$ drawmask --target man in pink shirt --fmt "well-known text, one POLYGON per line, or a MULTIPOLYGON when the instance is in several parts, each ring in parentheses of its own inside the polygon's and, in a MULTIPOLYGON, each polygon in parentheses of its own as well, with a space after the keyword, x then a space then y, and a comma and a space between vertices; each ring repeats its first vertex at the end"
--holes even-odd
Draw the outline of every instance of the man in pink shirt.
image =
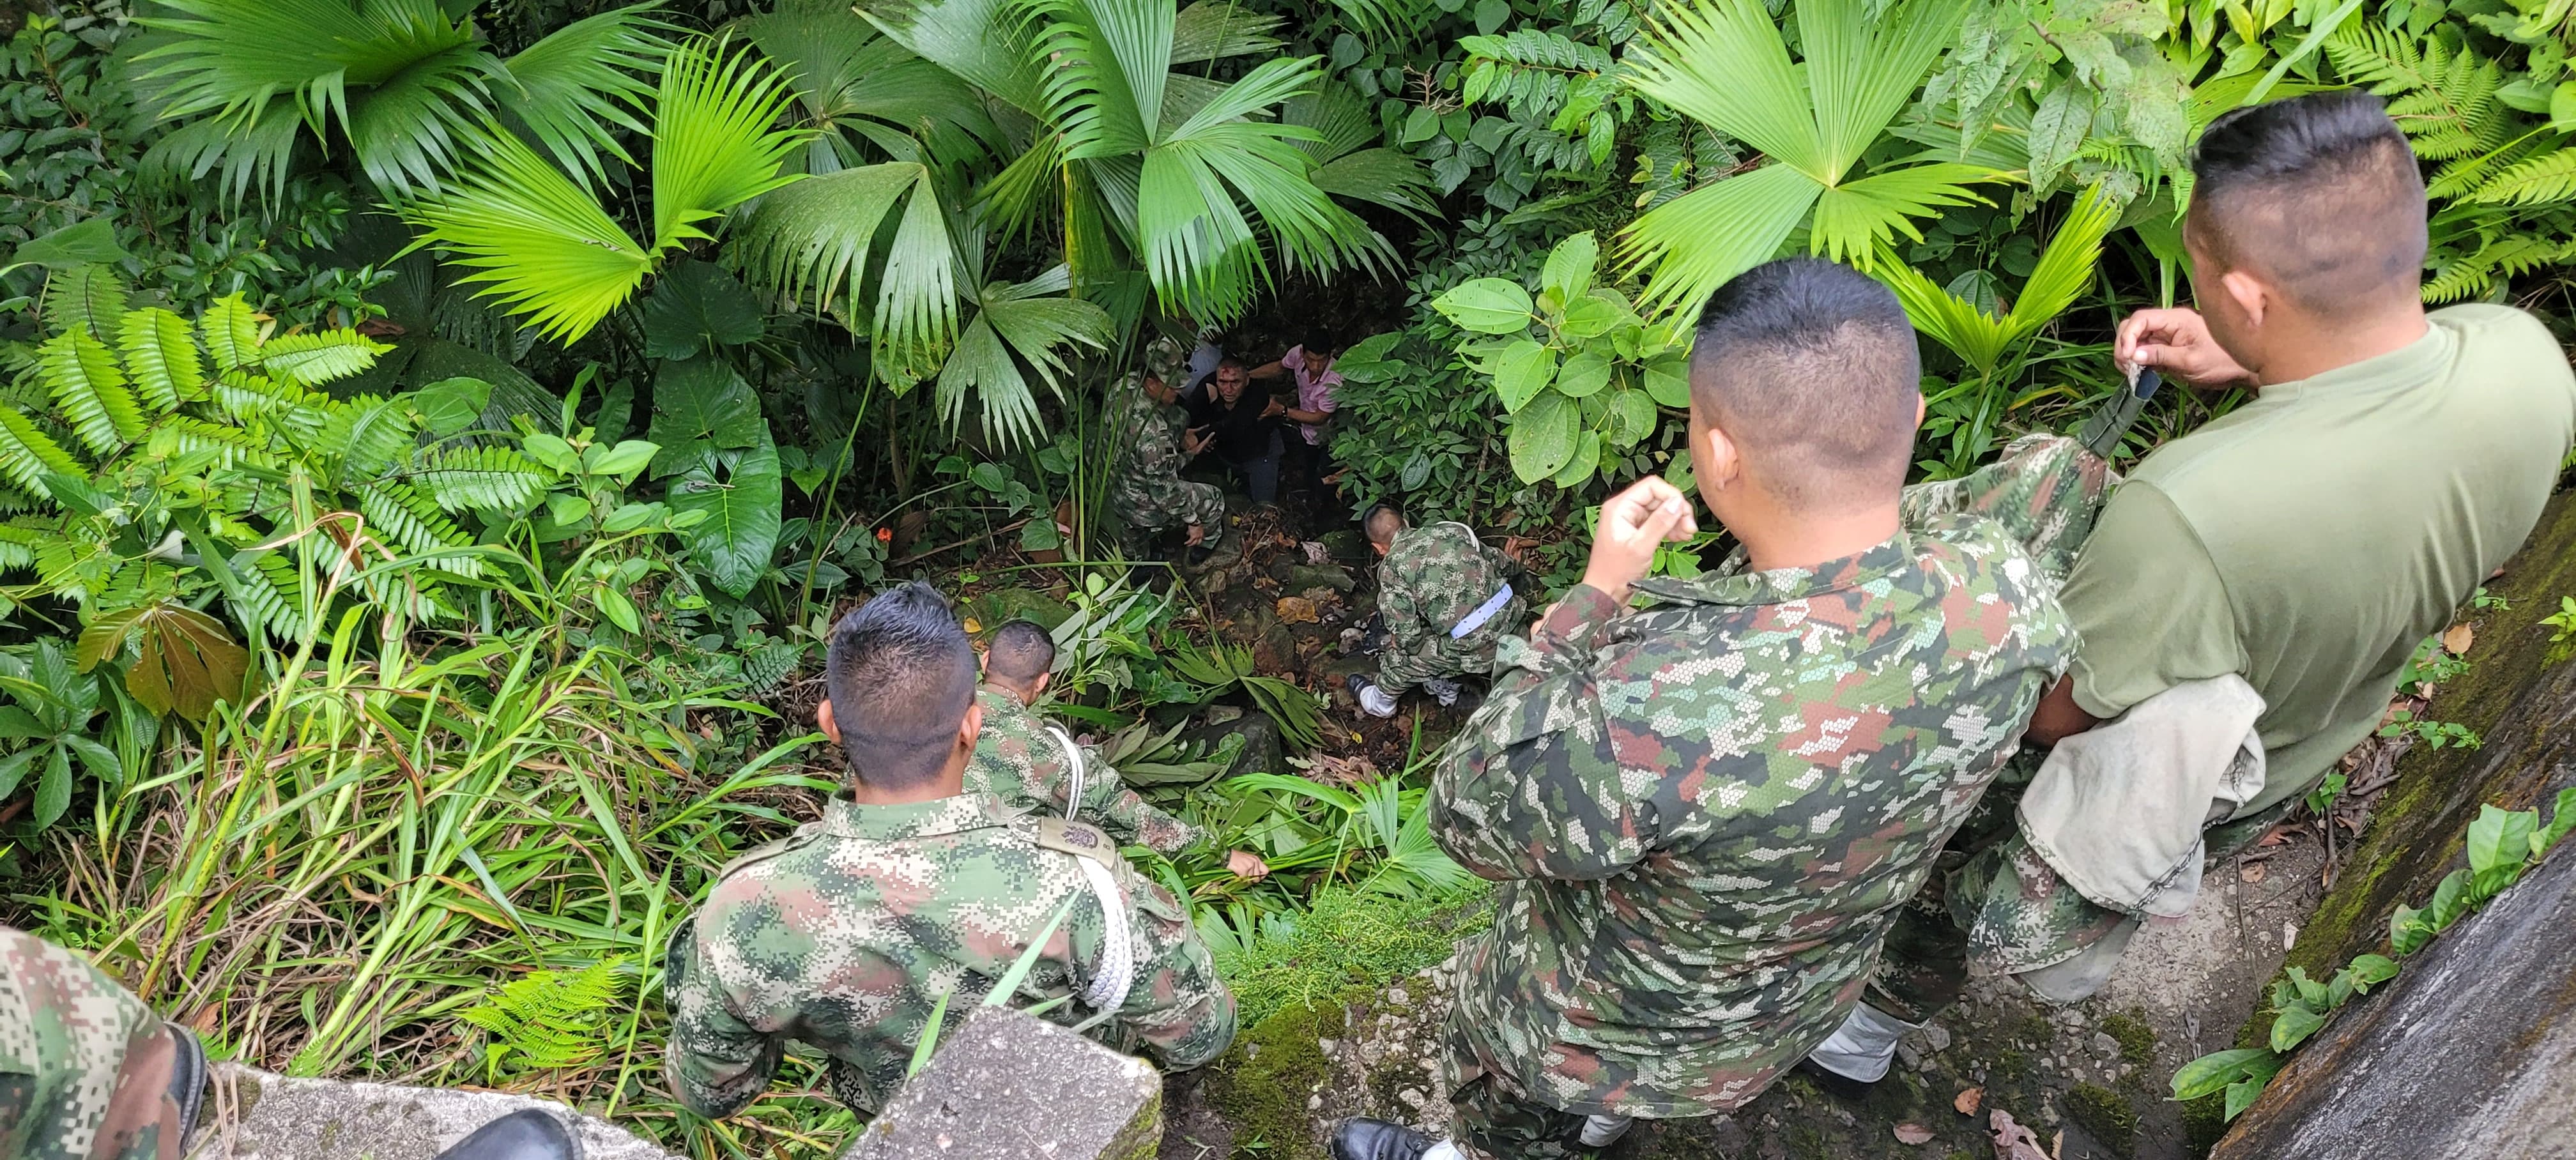
POLYGON ((1302 439, 1291 441, 1290 450, 1299 457, 1298 478, 1302 480, 1311 497, 1319 497, 1326 458, 1324 430, 1337 406, 1333 391, 1344 380, 1332 367, 1338 352, 1335 340, 1330 335, 1315 332, 1275 361, 1249 372, 1252 378, 1267 378, 1293 373, 1297 386, 1297 404, 1285 412, 1285 417, 1299 425, 1302 439))

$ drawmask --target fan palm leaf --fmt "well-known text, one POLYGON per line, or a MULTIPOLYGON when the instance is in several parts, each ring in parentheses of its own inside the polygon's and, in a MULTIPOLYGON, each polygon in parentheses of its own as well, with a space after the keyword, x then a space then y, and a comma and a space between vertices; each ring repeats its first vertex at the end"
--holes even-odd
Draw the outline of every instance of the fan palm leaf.
POLYGON ((917 163, 891 162, 807 178, 770 193, 740 221, 737 248, 739 264, 761 281, 818 312, 853 318, 872 273, 878 289, 867 323, 879 376, 901 386, 933 373, 957 335, 955 253, 928 167, 917 163), (899 213, 893 236, 873 270, 877 239, 888 217, 899 213))
POLYGON ((503 109, 513 125, 522 128, 584 186, 608 176, 603 154, 633 166, 634 160, 617 140, 618 130, 642 136, 649 131, 642 118, 655 89, 645 78, 660 69, 672 45, 662 35, 670 26, 654 14, 651 3, 601 13, 564 26, 508 59, 501 67, 511 94, 503 109))
POLYGON ((632 295, 655 264, 654 256, 628 236, 594 196, 518 138, 494 128, 477 160, 448 188, 402 207, 402 217, 421 232, 419 245, 432 245, 472 272, 461 281, 485 284, 482 293, 519 315, 538 333, 567 343, 582 336, 632 295))
POLYGON ((2084 189, 2038 259, 2019 299, 1999 314, 1981 307, 1933 283, 1929 278, 1891 255, 1882 259, 1874 270, 1896 295, 1917 329, 1951 350, 1981 374, 1991 374, 2014 346, 2037 332, 2076 301, 2091 282, 2105 239, 2117 224, 2122 208, 2097 186, 2084 189))
POLYGON ((1109 314, 1096 304, 1063 296, 1071 283, 1068 267, 1060 265, 1025 283, 991 282, 974 295, 981 310, 966 327, 938 375, 935 398, 944 417, 953 426, 961 422, 969 395, 977 400, 986 437, 1008 447, 1032 444, 1042 435, 1042 423, 1027 372, 1033 370, 1049 391, 1061 394, 1061 377, 1069 368, 1057 349, 1082 345, 1103 351, 1116 336, 1109 314))
POLYGON ((651 166, 656 251, 712 237, 697 225, 797 178, 784 165, 806 133, 777 126, 792 95, 774 70, 720 43, 699 39, 670 55, 657 99, 651 166))
POLYGON ((916 56, 842 4, 828 0, 798 0, 766 14, 742 18, 733 25, 786 77, 805 121, 819 131, 809 152, 808 172, 827 173, 873 161, 862 143, 889 160, 952 164, 973 162, 1001 149, 1000 135, 975 91, 956 76, 916 56))
POLYGON ((1631 268, 1652 268, 1644 306, 1691 310, 1726 279, 1773 256, 1799 224, 1810 221, 1811 251, 1865 264, 1896 234, 1917 235, 1911 220, 1978 199, 1966 186, 2003 177, 1991 169, 1954 162, 1919 165, 1855 177, 1853 170, 1923 82, 1965 15, 1962 0, 1905 0, 1872 18, 1866 0, 1795 0, 1803 59, 1794 64, 1774 18, 1760 0, 1697 0, 1656 17, 1632 57, 1626 83, 1724 135, 1758 148, 1771 163, 1653 208, 1628 227, 1623 241, 1631 268), (1756 188, 1721 192, 1750 181, 1756 188))

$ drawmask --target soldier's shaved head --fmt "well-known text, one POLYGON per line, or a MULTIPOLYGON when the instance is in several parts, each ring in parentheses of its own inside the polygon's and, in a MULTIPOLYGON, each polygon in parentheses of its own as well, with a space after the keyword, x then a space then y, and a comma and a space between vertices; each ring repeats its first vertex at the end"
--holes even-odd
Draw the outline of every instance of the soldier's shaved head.
POLYGON ((1036 679, 1050 673, 1057 648, 1048 631, 1034 622, 1021 619, 1008 622, 998 628, 987 645, 985 666, 988 679, 997 678, 1016 689, 1026 690, 1036 679))
POLYGON ((1373 506, 1365 513, 1362 520, 1364 533, 1371 543, 1381 547, 1391 544, 1395 536, 1405 528, 1406 522, 1401 512, 1393 506, 1381 503, 1373 506))
POLYGON ((2212 123, 2195 149, 2192 201, 2187 223, 2196 244, 2223 269, 2194 271, 2204 285, 2224 270, 2244 269, 2271 285, 2295 306, 2315 316, 2366 313, 2416 303, 2427 246, 2426 190, 2415 157, 2378 97, 2357 90, 2313 94, 2231 111, 2212 123))
POLYGON ((945 599, 928 584, 914 580, 877 596, 836 624, 829 638, 826 669, 830 711, 855 780, 887 791, 918 787, 938 778, 949 760, 976 688, 977 668, 972 646, 945 599))
POLYGON ((1871 278, 1836 263, 1798 257, 1767 263, 1738 276, 1715 291, 1700 318, 1690 371, 1694 425, 1716 427, 1731 440, 1761 486, 1789 509, 1827 510, 1858 502, 1886 502, 1902 487, 1920 411, 1919 358, 1913 328, 1891 291, 1871 278))

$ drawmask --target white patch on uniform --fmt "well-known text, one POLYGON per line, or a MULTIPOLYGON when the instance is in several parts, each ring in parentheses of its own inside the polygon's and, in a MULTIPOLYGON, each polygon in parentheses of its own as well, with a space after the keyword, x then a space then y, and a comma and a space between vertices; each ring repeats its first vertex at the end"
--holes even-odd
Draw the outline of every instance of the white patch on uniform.
POLYGON ((1838 805, 1811 818, 1808 828, 1811 834, 1821 835, 1832 831, 1845 811, 1843 807, 1838 805))

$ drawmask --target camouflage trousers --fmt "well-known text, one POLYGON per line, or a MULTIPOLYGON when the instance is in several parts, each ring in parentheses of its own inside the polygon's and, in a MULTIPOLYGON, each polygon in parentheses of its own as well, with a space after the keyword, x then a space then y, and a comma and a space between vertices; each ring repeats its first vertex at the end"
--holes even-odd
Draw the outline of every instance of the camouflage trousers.
MULTIPOLYGON (((2032 849, 2015 821, 2018 802, 2037 763, 2025 755, 1993 786, 1946 848, 1928 885, 1900 911, 1885 940, 1879 967, 1866 995, 1868 1004, 1910 1024, 1926 1022, 1956 1002, 1972 974, 2025 974, 2066 963, 2134 927, 2133 916, 2092 903, 2071 887, 2032 849)), ((2203 834, 2208 859, 2215 861, 2235 854, 2278 823, 2297 798, 2256 815, 2211 828, 2203 834)), ((2104 955, 2114 955, 2126 945, 2102 945, 2104 955)))
POLYGON ((1561 1160, 1593 1154, 1575 1143, 1585 1121, 1584 1115, 1539 1104, 1480 1067, 1474 1047, 1464 1038, 1454 1014, 1443 1029, 1450 1074, 1464 1077, 1450 1095, 1454 1115, 1451 1137, 1469 1156, 1485 1160, 1561 1160))
POLYGON ((1224 529, 1225 506, 1222 492, 1212 484, 1180 480, 1174 477, 1149 479, 1127 476, 1114 482, 1109 497, 1111 503, 1134 528, 1149 530, 1175 526, 1201 526, 1211 541, 1224 529))
POLYGON ((1390 638, 1379 654, 1377 685, 1391 696, 1429 679, 1467 675, 1488 676, 1500 638, 1525 625, 1526 614, 1523 600, 1516 594, 1500 612, 1461 639, 1441 632, 1408 647, 1390 638))
POLYGON ((31 1160, 175 1160, 180 1147, 177 1104, 169 1097, 170 1071, 177 1051, 170 1032, 142 1001, 80 955, 18 931, 0 927, 0 1157, 31 1160))

